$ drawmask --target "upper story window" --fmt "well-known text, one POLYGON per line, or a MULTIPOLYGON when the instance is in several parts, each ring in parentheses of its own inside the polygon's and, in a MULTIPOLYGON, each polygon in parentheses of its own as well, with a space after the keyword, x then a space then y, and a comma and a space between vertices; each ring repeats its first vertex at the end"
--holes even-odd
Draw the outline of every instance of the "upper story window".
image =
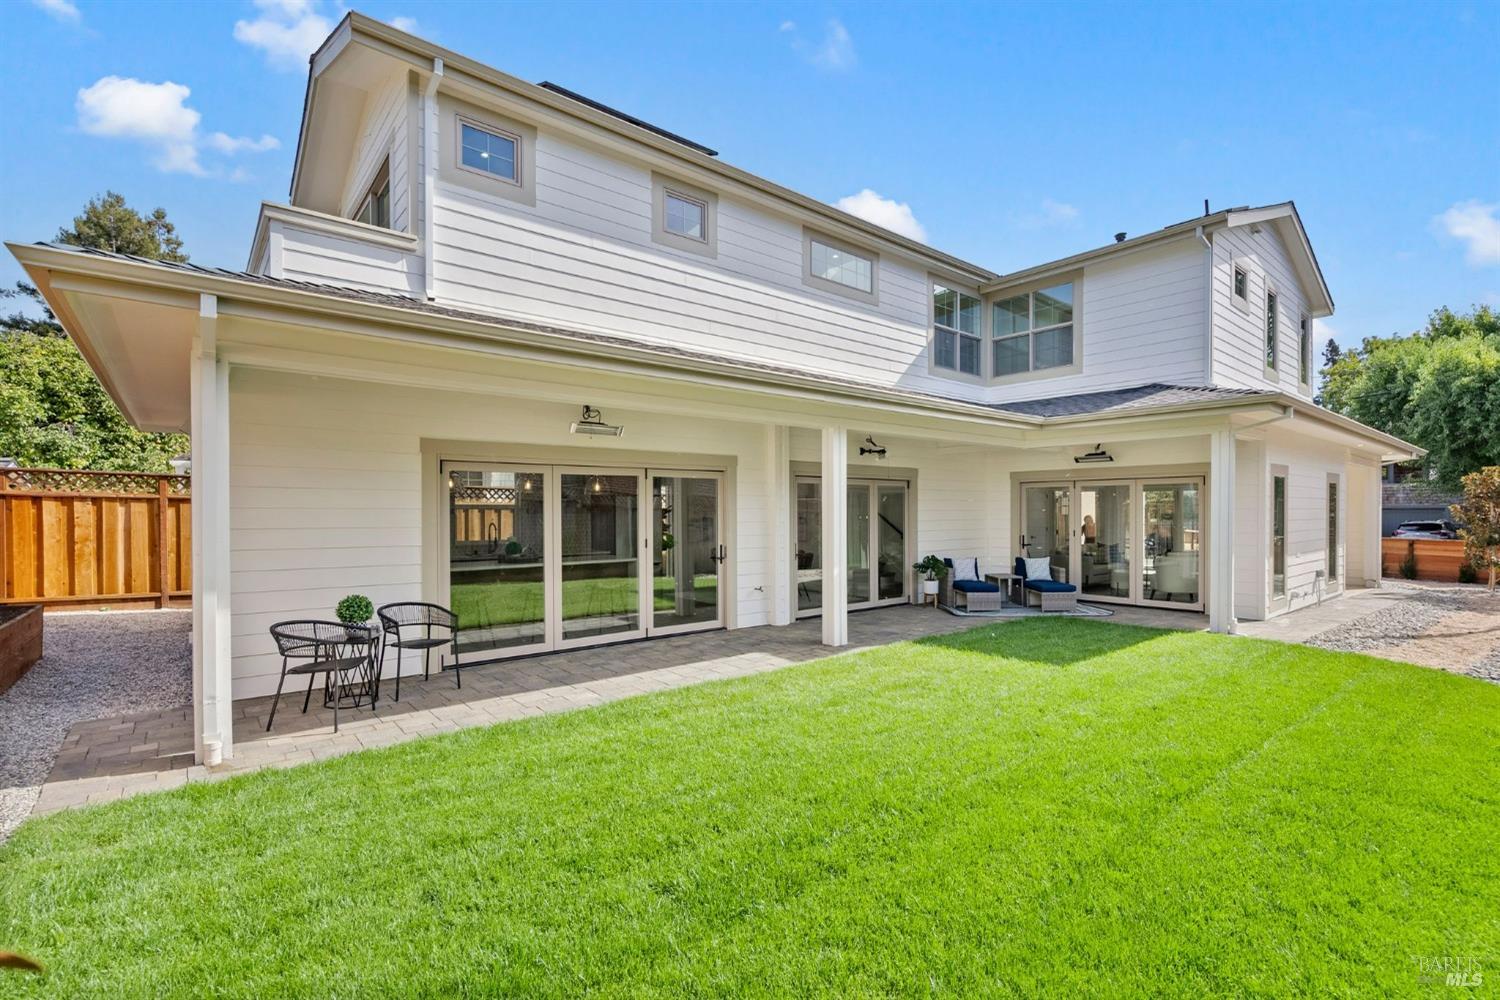
POLYGON ((1313 345, 1312 324, 1310 318, 1304 313, 1300 318, 1299 361, 1299 367, 1300 381, 1303 386, 1311 386, 1312 380, 1312 367, 1313 345))
POLYGON ((873 292, 873 260, 814 238, 810 242, 810 270, 814 276, 866 293, 873 292))
POLYGON ((857 249, 816 233, 804 231, 804 280, 809 286, 864 301, 873 305, 877 302, 878 257, 872 252, 857 249))
POLYGON ((669 189, 664 194, 664 228, 669 233, 690 239, 707 242, 708 205, 704 202, 669 189))
POLYGON ((376 175, 370 187, 358 206, 354 215, 355 221, 384 228, 390 228, 390 214, 391 194, 389 172, 389 159, 387 158, 376 175))
POLYGON ((1232 291, 1234 297, 1244 304, 1248 304, 1248 273, 1246 269, 1237 265, 1233 268, 1232 291))
POLYGON ((519 169, 521 140, 519 136, 499 129, 483 127, 464 119, 459 118, 460 146, 460 163, 463 168, 477 171, 514 184, 520 184, 520 173, 519 169))
POLYGON ((1266 291, 1265 337, 1265 362, 1266 368, 1273 371, 1277 368, 1278 354, 1277 346, 1278 332, 1278 297, 1274 291, 1266 291))
POLYGON ((992 306, 992 330, 993 376, 1000 377, 1073 365, 1075 356, 1074 282, 1067 282, 998 300, 992 306))
POLYGON ((981 300, 976 296, 938 284, 933 284, 933 363, 935 367, 953 370, 976 377, 981 374, 981 300))

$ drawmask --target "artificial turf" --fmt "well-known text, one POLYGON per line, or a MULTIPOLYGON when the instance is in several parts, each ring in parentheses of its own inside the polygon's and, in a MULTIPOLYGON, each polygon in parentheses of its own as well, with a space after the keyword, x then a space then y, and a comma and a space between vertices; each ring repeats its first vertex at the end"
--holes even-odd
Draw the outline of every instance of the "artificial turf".
POLYGON ((1411 666, 1291 645, 1072 620, 1032 619, 836 657, 738 680, 716 683, 63 813, 27 822, 0 851, 0 943, 46 962, 46 977, 0 977, 0 994, 67 996, 1055 995, 1059 996, 1426 995, 1419 960, 1468 955, 1500 963, 1500 686, 1411 666))

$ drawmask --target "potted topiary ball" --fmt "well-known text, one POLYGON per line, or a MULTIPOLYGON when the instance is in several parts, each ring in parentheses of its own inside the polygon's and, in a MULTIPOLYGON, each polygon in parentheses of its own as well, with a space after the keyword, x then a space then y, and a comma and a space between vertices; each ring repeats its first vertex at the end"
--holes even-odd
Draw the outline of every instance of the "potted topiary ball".
POLYGON ((364 629, 374 614, 374 606, 368 597, 358 594, 352 594, 342 599, 336 606, 335 613, 339 621, 346 626, 352 639, 356 634, 356 629, 364 629))

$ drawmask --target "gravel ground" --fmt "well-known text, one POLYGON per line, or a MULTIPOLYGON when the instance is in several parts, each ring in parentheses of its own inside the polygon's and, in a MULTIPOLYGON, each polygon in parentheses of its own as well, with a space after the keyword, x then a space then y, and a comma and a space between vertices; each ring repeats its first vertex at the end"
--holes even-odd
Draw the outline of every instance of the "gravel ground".
POLYGON ((0 698, 0 841, 28 816, 67 730, 75 722, 180 705, 191 701, 190 634, 191 611, 53 613, 44 617, 44 657, 0 698))
MULTIPOLYGON (((1386 580, 1382 589, 1402 591, 1408 599, 1356 620, 1320 633, 1307 641, 1307 645, 1338 651, 1361 652, 1397 646, 1417 638, 1447 617, 1457 612, 1477 610, 1485 599, 1485 592, 1471 588, 1439 585, 1413 586, 1386 580)), ((1464 672, 1490 681, 1500 681, 1500 636, 1489 655, 1472 664, 1464 672)))

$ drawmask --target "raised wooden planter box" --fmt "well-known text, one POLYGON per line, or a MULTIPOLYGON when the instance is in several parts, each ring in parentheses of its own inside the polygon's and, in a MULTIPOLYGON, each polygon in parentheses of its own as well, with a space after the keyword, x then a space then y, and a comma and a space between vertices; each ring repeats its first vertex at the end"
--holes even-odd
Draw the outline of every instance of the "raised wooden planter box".
POLYGON ((0 693, 4 692, 20 678, 42 655, 43 631, 43 615, 40 605, 0 605, 0 693))

